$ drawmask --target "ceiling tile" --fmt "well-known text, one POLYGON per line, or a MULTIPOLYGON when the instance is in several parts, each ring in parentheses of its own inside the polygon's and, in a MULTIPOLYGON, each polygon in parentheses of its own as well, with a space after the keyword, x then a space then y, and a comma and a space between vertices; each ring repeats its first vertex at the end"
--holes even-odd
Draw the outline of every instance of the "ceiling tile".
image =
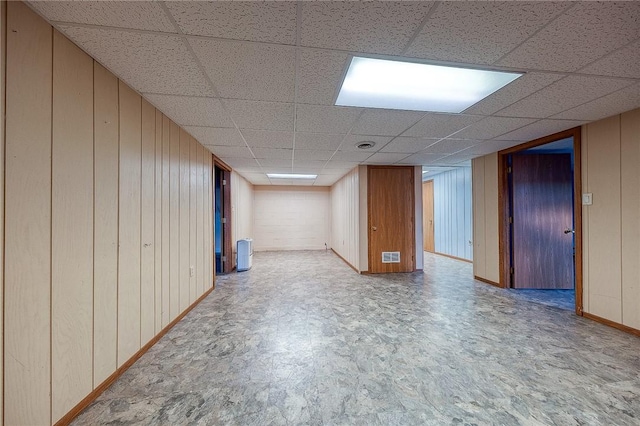
POLYGON ((358 108, 331 106, 322 106, 301 104, 297 106, 296 131, 303 132, 340 134, 346 134, 350 129, 362 111, 362 109, 358 108))
POLYGON ((640 39, 625 48, 618 51, 591 64, 580 70, 580 72, 607 76, 615 76, 636 78, 640 78, 640 49, 640 39))
POLYGON ((502 116, 546 118, 561 112, 621 89, 630 85, 631 81, 600 77, 576 76, 571 75, 501 110, 497 114, 502 116))
POLYGON ((464 113, 486 115, 490 115, 544 88, 566 76, 565 74, 553 73, 555 74, 534 72, 529 72, 466 110, 464 113))
POLYGON ((251 183, 255 185, 269 185, 270 181, 267 176, 263 173, 262 173, 241 172, 240 174, 251 183))
POLYGON ((253 153, 257 159, 279 159, 292 161, 293 157, 293 149, 281 149, 259 148, 252 148, 253 153))
POLYGON ((59 1, 55 2, 47 1, 35 1, 28 4, 50 21, 85 24, 154 31, 173 33, 177 32, 173 25, 158 2, 140 1, 59 1))
POLYGON ((565 111, 551 117, 555 119, 565 119, 595 121, 613 115, 634 109, 640 107, 640 83, 634 85, 597 99, 565 111))
POLYGON ((295 83, 295 47, 279 45, 270 45, 257 43, 216 40, 209 40, 189 38, 189 42, 220 95, 225 98, 229 98, 286 102, 294 101, 295 83))
POLYGON ((213 146, 209 145, 207 147, 210 151, 223 160, 228 157, 237 158, 248 158, 253 159, 253 156, 251 152, 247 147, 235 146, 213 146))
POLYGON ((566 8, 566 4, 550 2, 503 2, 440 2, 432 13, 426 25, 407 50, 406 54, 414 57, 479 64, 490 64, 497 60, 531 36, 566 8))
POLYGON ((326 162, 328 160, 332 157, 335 151, 331 150, 307 150, 295 149, 294 156, 294 161, 303 160, 314 160, 319 161, 321 160, 326 162))
POLYGON ((334 150, 338 148, 346 135, 340 134, 305 133, 301 132, 297 132, 295 136, 295 147, 296 151, 301 150, 334 150))
POLYGON ((340 178, 343 175, 319 175, 315 181, 313 186, 330 186, 337 182, 340 178))
POLYGON ((213 128, 207 127, 185 126, 185 130, 198 140, 202 145, 214 145, 237 146, 245 147, 246 145, 239 131, 234 128, 213 128))
POLYGON ((435 144, 430 146, 424 150, 425 153, 442 154, 453 154, 477 144, 481 141, 477 140, 469 140, 445 139, 435 144))
POLYGON ((574 71, 640 37, 640 2, 586 2, 576 2, 568 11, 498 62, 501 65, 514 67, 563 71, 574 71))
POLYGON ((197 35, 231 39, 278 43, 283 44, 296 44, 296 2, 191 2, 167 1, 165 4, 182 30, 186 34, 197 35))
POLYGON ((293 132, 279 132, 255 130, 243 130, 241 131, 249 147, 278 148, 284 148, 293 149, 293 132))
POLYGON ((243 166, 234 168, 234 171, 237 171, 243 173, 253 173, 260 174, 264 173, 263 169, 256 162, 255 165, 247 166, 243 166))
POLYGON ((254 169, 259 166, 256 160, 251 158, 237 158, 229 157, 223 159, 224 162, 233 168, 243 169, 244 168, 250 168, 254 169))
POLYGON ((364 162, 366 164, 393 164, 407 157, 409 155, 405 153, 375 153, 364 162))
POLYGON ((370 152, 371 153, 376 152, 393 139, 393 137, 381 136, 366 136, 349 134, 345 138, 343 143, 340 147, 340 150, 343 151, 370 152), (359 148, 356 146, 362 142, 375 142, 374 148, 364 149, 359 148))
POLYGON ((414 154, 399 161, 398 164, 415 165, 427 165, 432 163, 444 157, 444 154, 431 154, 420 152, 421 153, 414 154))
POLYGON ((342 74, 347 64, 349 56, 347 53, 315 49, 305 49, 301 48, 299 51, 299 59, 297 75, 298 86, 297 89, 297 102, 311 104, 334 105, 335 97, 341 84, 342 74))
POLYGON ((482 140, 486 139, 490 139, 531 123, 535 121, 535 119, 523 118, 501 117, 495 117, 487 117, 480 121, 455 134, 453 137, 463 139, 478 139, 482 140))
POLYGON ((449 164, 454 165, 467 162, 477 156, 477 155, 470 154, 466 154, 460 153, 462 154, 456 154, 447 156, 439 160, 438 161, 439 164, 449 164))
POLYGON ((270 130, 279 131, 293 131, 294 111, 294 105, 291 103, 280 103, 242 100, 225 99, 223 101, 231 116, 240 129, 270 130))
POLYGON ((264 168, 267 173, 277 173, 281 170, 284 170, 286 172, 290 172, 292 167, 292 160, 290 159, 286 160, 282 159, 258 159, 258 161, 263 168, 264 168), (271 171, 276 168, 279 171, 271 171))
POLYGON ((329 173, 333 170, 343 170, 347 169, 350 170, 359 165, 359 162, 349 161, 344 161, 334 158, 332 160, 326 163, 324 169, 324 173, 329 173))
POLYGON ((326 163, 326 161, 320 160, 294 160, 293 164, 293 168, 294 172, 301 173, 316 173, 320 172, 326 163))
POLYGON ((403 134, 403 136, 408 136, 424 138, 444 138, 484 118, 481 116, 458 114, 428 114, 403 134))
POLYGON ((233 127, 233 123, 223 108, 219 100, 214 98, 163 95, 145 94, 144 97, 148 100, 166 115, 178 124, 185 126, 229 127, 233 127))
POLYGON ((303 2, 301 5, 300 42, 302 46, 310 46, 352 51, 391 54, 400 54, 420 26, 433 2, 303 2))
POLYGON ((371 156, 375 152, 368 150, 362 150, 358 151, 337 151, 332 159, 338 161, 355 162, 361 162, 365 160, 371 156))
POLYGON ((351 133, 361 135, 396 136, 402 133, 425 116, 425 112, 391 110, 381 109, 367 109, 358 120, 351 131, 351 133))
POLYGON ((495 138, 499 140, 522 141, 530 141, 581 125, 586 123, 584 121, 562 120, 541 120, 516 130, 495 138))
POLYGON ((461 152, 465 154, 478 156, 490 154, 505 149, 524 143, 521 141, 512 141, 492 140, 489 141, 484 141, 465 150, 461 152))
POLYGON ((73 41, 84 49, 92 56, 139 92, 201 96, 213 96, 213 91, 181 38, 176 36, 136 33, 136 32, 65 26, 59 28, 73 41))
POLYGON ((439 139, 426 139, 407 137, 397 137, 390 142, 381 149, 380 148, 380 152, 384 152, 403 153, 412 154, 422 150, 427 147, 436 143, 439 139))

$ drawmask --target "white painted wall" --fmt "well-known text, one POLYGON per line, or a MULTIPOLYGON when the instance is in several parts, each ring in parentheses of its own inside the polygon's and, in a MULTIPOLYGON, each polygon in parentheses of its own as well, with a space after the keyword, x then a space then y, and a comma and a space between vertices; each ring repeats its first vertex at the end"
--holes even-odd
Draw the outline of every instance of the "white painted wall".
POLYGON ((254 186, 254 250, 258 251, 271 250, 318 250, 331 247, 330 234, 331 211, 330 204, 330 191, 328 187, 276 186, 254 186))
POLYGON ((359 234, 360 228, 359 224, 360 214, 360 199, 359 195, 360 187, 360 177, 359 168, 356 167, 337 182, 330 188, 331 208, 331 236, 332 244, 331 248, 347 262, 356 269, 360 271, 360 242, 359 234))
POLYGON ((232 229, 233 261, 235 266, 236 262, 237 240, 247 238, 253 238, 254 208, 254 188, 252 184, 236 172, 231 172, 231 192, 232 214, 232 221, 231 225, 232 229))
POLYGON ((469 260, 473 260, 472 239, 472 190, 471 167, 462 167, 433 176, 434 188, 434 228, 435 248, 436 252, 469 260))
POLYGON ((500 280, 499 274, 498 201, 498 153, 494 153, 472 160, 472 177, 473 181, 472 188, 473 232, 473 254, 474 276, 496 283, 500 280))

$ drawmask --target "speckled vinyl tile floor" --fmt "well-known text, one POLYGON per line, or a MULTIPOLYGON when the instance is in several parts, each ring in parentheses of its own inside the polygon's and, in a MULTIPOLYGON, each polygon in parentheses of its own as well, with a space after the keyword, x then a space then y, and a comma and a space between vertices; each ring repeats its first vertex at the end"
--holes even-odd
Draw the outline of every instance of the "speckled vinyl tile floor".
POLYGON ((76 419, 75 425, 125 424, 276 425, 314 424, 411 425, 477 424, 482 425, 640 425, 640 342, 638 338, 574 315, 572 312, 525 300, 517 294, 474 281, 470 264, 438 256, 425 256, 425 273, 361 276, 328 251, 255 253, 253 270, 218 278, 216 289, 127 371, 76 419))

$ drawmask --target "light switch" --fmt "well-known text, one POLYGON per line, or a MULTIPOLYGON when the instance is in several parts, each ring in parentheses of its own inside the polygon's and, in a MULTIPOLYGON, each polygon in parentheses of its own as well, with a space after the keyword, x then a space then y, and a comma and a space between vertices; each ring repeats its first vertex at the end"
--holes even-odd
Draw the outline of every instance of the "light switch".
POLYGON ((593 203, 593 198, 592 193, 583 193, 582 196, 582 204, 585 205, 592 205, 593 203))
POLYGON ((191 266, 190 269, 190 277, 193 277, 195 272, 195 270, 194 266, 191 266))

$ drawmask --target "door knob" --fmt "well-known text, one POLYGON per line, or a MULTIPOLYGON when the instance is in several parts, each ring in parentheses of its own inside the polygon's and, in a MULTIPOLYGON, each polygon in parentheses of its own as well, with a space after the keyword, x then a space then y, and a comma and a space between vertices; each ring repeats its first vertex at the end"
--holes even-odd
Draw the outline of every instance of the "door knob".
POLYGON ((377 227, 373 226, 372 225, 372 229, 371 227, 372 231, 377 231, 377 227))
POLYGON ((575 230, 571 229, 568 229, 568 228, 564 230, 564 234, 574 233, 575 235, 575 230))

